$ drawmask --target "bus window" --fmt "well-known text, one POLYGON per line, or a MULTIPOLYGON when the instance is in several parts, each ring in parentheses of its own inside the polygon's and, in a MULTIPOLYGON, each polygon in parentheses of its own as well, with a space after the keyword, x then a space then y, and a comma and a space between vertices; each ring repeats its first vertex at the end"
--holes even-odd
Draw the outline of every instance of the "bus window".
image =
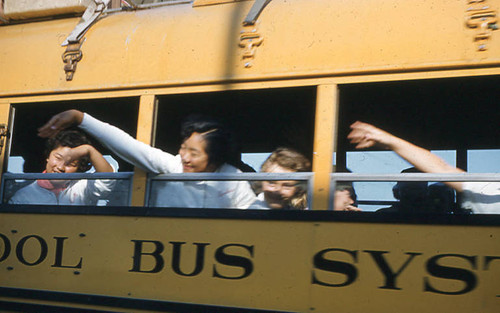
POLYGON ((131 134, 135 136, 138 107, 138 98, 122 98, 118 99, 100 99, 60 102, 26 103, 14 105, 15 114, 13 125, 12 145, 9 159, 8 170, 4 179, 2 201, 19 204, 42 204, 115 205, 124 206, 129 205, 132 176, 129 172, 134 168, 98 143, 97 138, 92 138, 82 132, 77 132, 63 140, 82 142, 88 142, 108 160, 108 170, 120 171, 129 173, 124 176, 108 172, 96 171, 100 173, 91 174, 96 170, 91 166, 92 162, 88 165, 76 162, 73 171, 49 170, 49 163, 52 159, 52 153, 47 150, 54 148, 46 145, 51 141, 37 137, 37 128, 43 125, 55 114, 70 109, 78 109, 103 118, 123 128, 131 134), (54 179, 45 175, 63 175, 54 179), (36 192, 40 192, 37 197, 32 197, 36 192), (76 178, 71 176, 71 172, 75 172, 76 178), (57 174, 38 174, 44 172, 57 174), (102 179, 95 179, 96 174, 102 179))
MULTIPOLYGON (((315 87, 299 87, 295 88, 264 89, 258 90, 237 90, 231 91, 158 96, 158 117, 155 146, 176 155, 182 142, 179 132, 182 122, 187 118, 194 115, 206 116, 215 119, 225 125, 233 135, 234 151, 232 157, 232 165, 244 172, 258 172, 262 163, 270 152, 279 147, 289 147, 299 151, 310 160, 312 155, 315 103, 315 87)), ((199 187, 208 188, 212 185, 236 184, 232 182, 194 183, 188 182, 180 183, 166 182, 162 181, 150 184, 152 189, 172 190, 178 188, 184 192, 183 186, 197 194, 205 192, 199 187)), ((181 206, 185 202, 179 203, 173 201, 171 196, 167 204, 155 197, 153 192, 153 199, 149 202, 159 206, 181 206)), ((247 205, 228 203, 220 206, 241 208, 247 205)), ((160 196, 165 199, 165 191, 160 196)), ((208 203, 201 207, 210 207, 208 203)), ((194 205, 186 204, 189 208, 194 205)))
MULTIPOLYGON (((74 100, 61 102, 48 102, 26 103, 18 104, 14 106, 15 112, 11 150, 10 157, 20 157, 24 158, 23 173, 39 173, 43 171, 45 164, 45 160, 44 153, 46 140, 37 136, 37 129, 43 125, 54 115, 63 111, 71 109, 77 109, 95 116, 126 131, 135 138, 139 98, 119 98, 111 99, 74 100)), ((128 172, 133 170, 133 166, 122 160, 117 157, 113 158, 117 160, 120 171, 128 172)), ((104 147, 94 138, 90 138, 96 149, 104 155, 112 155, 110 151, 104 147)))
MULTIPOLYGON (((497 99, 496 86, 500 81, 498 76, 489 77, 461 78, 345 85, 340 87, 339 128, 339 140, 337 158, 337 167, 341 173, 348 169, 354 173, 397 173, 412 166, 391 152, 383 151, 385 147, 377 147, 367 150, 355 150, 346 138, 352 123, 358 120, 369 123, 417 145, 430 150, 441 157, 449 164, 473 173, 498 173, 498 149, 500 145, 500 139, 496 135, 500 114, 497 108, 497 99)), ((388 205, 392 201, 397 201, 394 197, 395 181, 391 182, 354 182, 360 204, 366 210, 372 211, 388 205)), ((456 197, 460 203, 461 193, 456 197)))
MULTIPOLYGON (((257 90, 241 90, 205 93, 158 96, 158 117, 155 146, 173 154, 177 154, 181 141, 179 134, 181 123, 188 115, 197 114, 211 117, 221 121, 234 133, 235 141, 239 153, 269 153, 279 146, 292 147, 311 159, 313 146, 315 102, 316 91, 315 87, 298 87, 294 88, 263 89, 257 90)), ((252 167, 257 172, 259 168, 252 167)))

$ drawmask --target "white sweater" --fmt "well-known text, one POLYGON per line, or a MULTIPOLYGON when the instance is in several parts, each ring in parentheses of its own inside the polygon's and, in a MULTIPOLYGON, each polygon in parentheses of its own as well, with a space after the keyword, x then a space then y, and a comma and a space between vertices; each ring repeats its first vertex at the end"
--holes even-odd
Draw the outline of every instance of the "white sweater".
MULTIPOLYGON (((255 201, 255 195, 247 181, 210 181, 188 182, 176 182, 162 181, 155 183, 152 187, 152 195, 149 202, 151 206, 170 207, 211 208, 235 208, 246 209, 255 201)), ((150 146, 135 139, 120 129, 109 124, 98 120, 86 113, 79 127, 96 138, 105 146, 126 161, 148 172, 157 174, 170 173, 183 173, 180 155, 171 154, 150 146)), ((223 164, 214 172, 219 173, 241 173, 237 168, 227 164, 223 164)))
POLYGON ((465 182, 463 185, 463 191, 464 201, 462 206, 467 209, 471 209, 474 213, 483 214, 500 214, 500 182, 465 182))

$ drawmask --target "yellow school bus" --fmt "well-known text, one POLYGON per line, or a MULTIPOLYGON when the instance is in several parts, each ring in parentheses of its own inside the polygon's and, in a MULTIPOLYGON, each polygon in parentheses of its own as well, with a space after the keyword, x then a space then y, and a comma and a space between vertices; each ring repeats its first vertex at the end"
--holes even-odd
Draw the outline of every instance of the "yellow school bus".
MULTIPOLYGON (((500 308, 500 217, 493 214, 472 214, 452 209, 402 214, 376 211, 397 201, 396 181, 415 178, 432 182, 478 180, 499 181, 500 59, 499 0, 365 0, 361 1, 301 0, 187 0, 122 2, 122 7, 106 7, 111 1, 87 1, 88 8, 78 6, 67 11, 40 9, 17 13, 6 0, 0 22, 0 100, 2 195, 0 210, 0 311, 13 312, 385 312, 498 312, 500 308), (108 177, 118 180, 122 189, 96 206, 20 205, 8 204, 10 192, 43 170, 43 139, 37 137, 37 129, 58 112, 76 108, 122 129, 139 140, 175 154, 179 146, 178 129, 183 118, 192 113, 208 114, 224 120, 237 134, 243 156, 267 155, 278 146, 291 146, 312 159, 312 171, 296 178, 309 181, 309 211, 299 211, 184 208, 156 208, 147 204, 154 179, 182 180, 184 176, 154 177, 120 159, 102 146, 98 148, 115 159, 120 170, 108 177), (410 166, 383 149, 357 150, 348 142, 349 125, 358 120, 369 122, 430 150, 471 174, 455 176, 398 173, 410 166), (337 181, 353 181, 362 212, 338 212, 331 210, 334 187, 337 181)), ((202 179, 260 180, 266 177, 244 173, 235 177, 202 179)), ((460 194, 453 194, 452 208, 459 206, 460 194)))

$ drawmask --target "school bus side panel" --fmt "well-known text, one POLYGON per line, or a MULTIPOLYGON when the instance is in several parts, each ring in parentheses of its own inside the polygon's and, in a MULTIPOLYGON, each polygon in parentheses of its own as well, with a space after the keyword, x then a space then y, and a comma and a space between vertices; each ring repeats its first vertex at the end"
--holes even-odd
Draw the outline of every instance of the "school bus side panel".
MULTIPOLYGON (((112 89, 136 86, 155 86, 269 78, 290 78, 294 77, 423 70, 449 68, 468 68, 500 64, 500 32, 492 25, 483 51, 478 51, 478 43, 473 40, 480 30, 465 25, 470 12, 466 1, 360 0, 340 1, 318 0, 274 0, 264 10, 255 26, 243 28, 241 23, 254 1, 246 1, 194 8, 189 3, 133 12, 112 13, 98 21, 89 31, 82 46, 83 58, 78 64, 73 80, 66 82, 61 56, 65 49, 60 45, 78 22, 77 18, 4 26, 0 28, 0 67, 5 74, 0 77, 0 95, 55 92, 67 90, 112 89), (263 42, 254 49, 253 57, 242 60, 246 40, 240 40, 241 31, 254 31, 263 42)), ((493 13, 499 11, 500 2, 489 0, 488 5, 493 13)))
MULTIPOLYGON (((109 296, 115 300, 108 305, 118 305, 121 299, 162 301, 297 312, 348 312, 352 313, 375 312, 470 312, 495 313, 500 305, 500 283, 497 278, 500 271, 499 230, 498 226, 426 225, 339 222, 324 215, 325 221, 275 220, 265 219, 266 211, 260 218, 253 220, 222 218, 199 218, 152 216, 115 216, 71 215, 67 214, 36 214, 2 213, 0 227, 0 288, 19 288, 76 294, 109 296)), ((71 299, 57 299, 72 307, 71 299)), ((494 221, 498 221, 495 216, 489 216, 494 221)))

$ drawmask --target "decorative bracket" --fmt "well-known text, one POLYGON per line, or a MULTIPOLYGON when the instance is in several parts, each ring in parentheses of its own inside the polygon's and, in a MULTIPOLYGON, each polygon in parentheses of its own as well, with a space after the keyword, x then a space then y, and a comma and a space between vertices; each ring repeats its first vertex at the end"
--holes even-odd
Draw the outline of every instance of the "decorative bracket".
POLYGON ((77 63, 81 60, 83 55, 80 49, 82 44, 84 40, 81 40, 81 42, 72 43, 68 44, 65 51, 62 56, 63 62, 65 63, 64 68, 66 75, 66 80, 71 81, 76 70, 77 63))
POLYGON ((240 41, 239 46, 244 48, 242 57, 245 63, 245 67, 248 68, 252 66, 252 61, 255 55, 256 47, 260 46, 263 42, 264 38, 259 35, 255 29, 251 30, 253 31, 248 32, 242 31, 240 37, 240 41))
POLYGON ((255 0, 253 5, 242 24, 245 27, 252 27, 252 31, 247 31, 245 30, 241 31, 239 46, 244 48, 242 58, 244 60, 245 68, 250 68, 253 64, 253 60, 255 56, 256 48, 262 44, 264 38, 258 33, 255 27, 255 23, 265 7, 272 1, 270 0, 255 0))
POLYGON ((62 46, 68 46, 62 56, 63 61, 65 64, 64 68, 66 75, 66 80, 71 81, 76 70, 76 65, 82 58, 82 53, 80 49, 84 41, 83 37, 90 27, 94 24, 104 11, 110 2, 112 0, 93 0, 88 6, 81 19, 75 28, 62 44, 62 46))
POLYGON ((483 51, 487 50, 487 41, 491 38, 491 34, 493 30, 498 30, 499 28, 497 24, 498 19, 495 11, 491 10, 486 0, 468 0, 467 3, 469 6, 466 13, 466 24, 468 28, 478 29, 474 37, 474 41, 477 43, 478 51, 483 51))

